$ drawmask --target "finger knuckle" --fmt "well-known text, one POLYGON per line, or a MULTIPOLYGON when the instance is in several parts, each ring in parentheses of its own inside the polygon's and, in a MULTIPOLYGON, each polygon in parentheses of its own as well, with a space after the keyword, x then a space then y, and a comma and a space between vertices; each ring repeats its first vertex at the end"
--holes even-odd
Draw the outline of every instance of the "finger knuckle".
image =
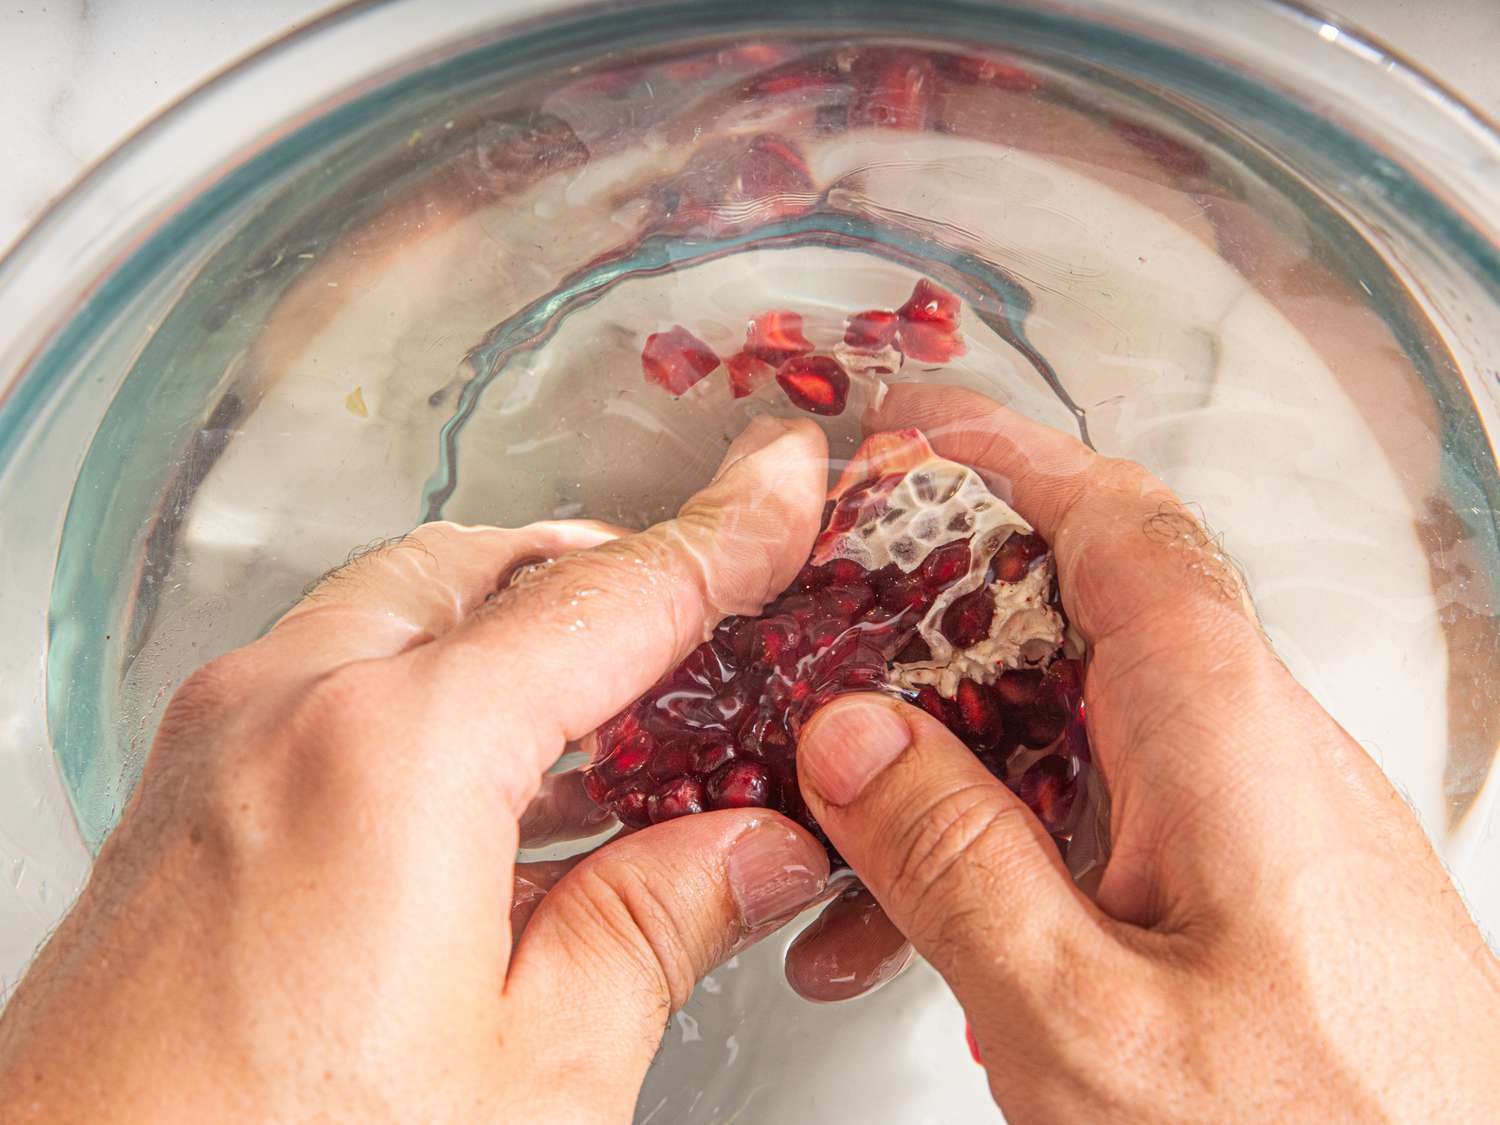
POLYGON ((1166 486, 1156 475, 1138 462, 1129 459, 1116 457, 1100 457, 1091 463, 1088 475, 1088 493, 1096 497, 1102 494, 1123 497, 1141 497, 1159 493, 1170 495, 1166 486))
POLYGON ((174 693, 158 727, 158 742, 170 742, 181 736, 191 737, 219 728, 226 718, 252 690, 260 674, 259 662, 251 652, 242 648, 221 656, 200 667, 174 693))
POLYGON ((688 947, 670 904, 663 900, 643 872, 617 864, 606 871, 581 871, 569 903, 575 913, 568 927, 580 948, 612 971, 624 970, 638 983, 638 992, 661 1023, 687 1000, 696 984, 696 971, 688 947))
POLYGON ((910 888, 909 916, 914 938, 919 935, 934 944, 954 945, 981 926, 1000 899, 990 893, 1004 880, 1007 868, 1006 855, 1015 849, 1017 839, 1027 840, 1031 833, 1024 806, 1002 800, 986 786, 976 783, 940 794, 920 807, 891 834, 897 858, 893 886, 910 888), (977 913, 958 905, 980 903, 977 913))
POLYGON ((294 744, 333 750, 368 744, 387 730, 393 700, 399 696, 400 688, 390 668, 383 661, 367 660, 342 665, 319 677, 301 691, 287 713, 286 724, 294 744))

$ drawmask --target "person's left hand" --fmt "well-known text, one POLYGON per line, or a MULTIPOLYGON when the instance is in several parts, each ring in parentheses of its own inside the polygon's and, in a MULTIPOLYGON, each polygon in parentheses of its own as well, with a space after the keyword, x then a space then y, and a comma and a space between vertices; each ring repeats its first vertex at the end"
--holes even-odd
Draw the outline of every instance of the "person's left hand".
POLYGON ((260 640, 209 664, 180 688, 164 715, 139 788, 75 908, 39 956, 0 1020, 0 1120, 311 1119, 627 1121, 669 1013, 683 1003, 701 974, 824 894, 829 872, 823 847, 789 820, 760 809, 690 816, 622 837, 583 859, 513 871, 517 847, 600 825, 571 780, 541 782, 564 748, 635 699, 730 613, 753 613, 790 583, 815 538, 824 498, 826 447, 815 425, 758 419, 731 448, 716 479, 671 521, 631 536, 595 524, 549 523, 514 531, 431 524, 335 573, 260 640))

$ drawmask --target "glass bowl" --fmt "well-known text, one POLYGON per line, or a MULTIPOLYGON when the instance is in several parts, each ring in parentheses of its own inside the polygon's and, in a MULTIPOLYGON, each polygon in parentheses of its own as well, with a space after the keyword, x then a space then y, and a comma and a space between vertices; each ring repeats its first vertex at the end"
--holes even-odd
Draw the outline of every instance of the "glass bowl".
MULTIPOLYGON (((1244 2, 898 3, 445 3, 393 0, 335 12, 221 76, 134 137, 82 181, 0 262, 0 628, 9 638, 0 661, 0 977, 8 986, 76 891, 133 785, 165 699, 192 668, 255 635, 352 548, 436 517, 501 524, 582 514, 636 526, 666 515, 707 476, 731 434, 756 412, 793 412, 772 384, 741 400, 715 378, 674 399, 640 377, 641 339, 676 322, 727 352, 756 312, 793 307, 832 340, 851 311, 895 305, 924 276, 963 297, 968 351, 948 364, 910 364, 890 377, 969 385, 1152 468, 1198 507, 1246 573, 1278 653, 1408 795, 1484 925, 1500 921, 1496 847, 1497 476, 1491 439, 1500 365, 1500 139, 1471 109, 1380 47, 1294 6, 1244 2)), ((936 976, 920 964, 869 998, 822 1008, 791 995, 778 966, 792 930, 715 972, 673 1022, 639 1105, 639 1121, 948 1120, 983 1113, 990 1095, 963 1045, 961 1014, 936 976)), ((860 382, 849 410, 825 422, 836 457, 856 442, 860 382)))

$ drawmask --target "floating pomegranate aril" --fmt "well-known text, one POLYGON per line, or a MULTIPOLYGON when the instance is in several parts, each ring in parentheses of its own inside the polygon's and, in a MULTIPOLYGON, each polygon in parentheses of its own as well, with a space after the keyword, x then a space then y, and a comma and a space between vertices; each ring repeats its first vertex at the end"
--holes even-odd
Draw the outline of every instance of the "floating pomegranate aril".
POLYGON ((1029 93, 1040 89, 1042 84, 1039 78, 1031 72, 1006 60, 981 56, 948 56, 949 66, 954 73, 971 82, 1012 93, 1029 93))
POLYGON ((650 691, 595 732, 586 787, 591 796, 633 827, 713 808, 769 807, 782 811, 824 838, 804 805, 796 780, 796 741, 802 726, 818 708, 845 692, 881 690, 913 702, 954 731, 990 771, 1022 795, 1060 840, 1071 828, 1088 751, 1082 724, 1082 666, 1065 652, 1066 623, 1057 601, 1051 554, 1025 521, 988 490, 975 471, 937 456, 919 431, 907 430, 867 438, 832 491, 822 530, 795 581, 756 617, 731 617, 650 691))
POLYGON ((746 352, 742 351, 730 356, 724 361, 730 382, 732 397, 737 398, 747 397, 752 394, 761 386, 773 378, 775 369, 771 364, 746 352))
POLYGON ((926 279, 918 281, 907 301, 896 310, 898 325, 896 335, 897 345, 907 358, 923 363, 945 363, 963 353, 965 348, 958 330, 960 303, 956 295, 926 279))
POLYGON ((912 53, 878 50, 865 52, 853 65, 855 94, 849 108, 848 121, 850 127, 873 126, 894 129, 920 129, 926 120, 934 89, 934 75, 929 61, 912 53))
POLYGON ((837 416, 845 410, 850 384, 849 376, 836 359, 821 355, 807 355, 790 358, 777 370, 775 378, 794 405, 805 411, 824 416, 837 416))
POLYGON ((736 136, 705 143, 681 171, 656 187, 652 192, 660 211, 655 223, 657 230, 717 236, 768 220, 807 212, 819 197, 805 158, 796 144, 776 134, 766 133, 747 138, 736 136))
POLYGON ((849 317, 846 323, 844 342, 852 347, 874 350, 886 347, 894 342, 899 323, 898 313, 888 310, 868 310, 849 317))
POLYGON ((902 322, 924 322, 940 325, 951 329, 957 327, 960 310, 959 298, 949 291, 924 278, 917 282, 909 299, 895 311, 902 322))
POLYGON ((709 346, 679 324, 664 332, 653 333, 647 337, 641 356, 642 368, 648 382, 656 383, 674 395, 681 395, 718 367, 720 363, 718 356, 709 346))
POLYGON ((748 328, 744 352, 773 365, 779 365, 787 360, 814 351, 814 346, 802 333, 802 318, 799 313, 783 310, 772 310, 753 317, 748 328))

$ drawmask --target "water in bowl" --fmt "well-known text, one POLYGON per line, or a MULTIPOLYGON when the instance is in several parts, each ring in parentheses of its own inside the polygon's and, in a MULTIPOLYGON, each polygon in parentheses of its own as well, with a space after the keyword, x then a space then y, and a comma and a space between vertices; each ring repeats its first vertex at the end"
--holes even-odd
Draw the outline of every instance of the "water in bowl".
MULTIPOLYGON (((1492 452, 1441 329, 1364 231, 1234 129, 1075 60, 839 40, 714 46, 431 97, 283 181, 233 227, 124 379, 79 476, 54 586, 48 708, 60 759, 84 833, 96 846, 119 816, 170 690, 203 660, 252 638, 349 550, 433 518, 500 524, 582 515, 637 527, 666 516, 709 476, 730 439, 757 412, 795 413, 774 382, 734 399, 721 369, 677 399, 641 376, 644 337, 679 323, 725 355, 739 347, 748 319, 771 308, 800 311, 812 342, 831 348, 851 312, 898 305, 924 276, 960 294, 966 352, 942 366, 909 362, 888 378, 967 385, 1153 470, 1197 506, 1245 573, 1277 652, 1410 796, 1451 864, 1473 855, 1499 700, 1480 688, 1496 638, 1492 452)), ((964 1047, 961 1013, 925 966, 849 1007, 817 1008, 793 997, 780 975, 781 938, 716 970, 672 1023, 640 1104, 638 1121, 929 1120, 980 1113, 990 1095, 964 1047)), ((825 422, 835 462, 853 450, 873 381, 858 379, 847 410, 825 422)))

